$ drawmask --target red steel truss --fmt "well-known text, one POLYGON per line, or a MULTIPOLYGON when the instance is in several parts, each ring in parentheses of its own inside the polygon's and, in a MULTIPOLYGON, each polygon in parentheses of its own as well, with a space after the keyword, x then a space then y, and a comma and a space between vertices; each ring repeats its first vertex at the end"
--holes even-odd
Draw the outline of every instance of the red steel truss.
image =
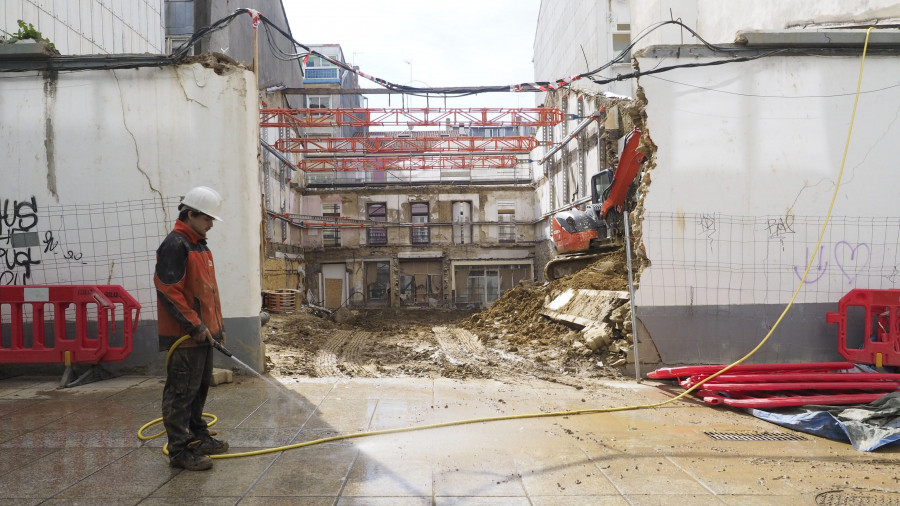
POLYGON ((378 108, 324 109, 320 108, 306 109, 282 109, 261 109, 261 127, 288 127, 379 126, 470 126, 485 127, 508 126, 553 126, 563 121, 564 115, 561 110, 552 108, 378 108))
POLYGON ((275 148, 283 152, 308 153, 337 153, 348 155, 355 153, 375 154, 380 153, 388 154, 393 153, 477 153, 498 152, 509 153, 513 152, 526 153, 538 147, 538 142, 534 137, 516 136, 506 137, 384 137, 352 138, 290 138, 278 139, 275 143, 275 148))
POLYGON ((512 155, 502 156, 421 156, 365 158, 361 157, 323 158, 309 158, 302 160, 298 163, 298 168, 308 172, 399 170, 432 169, 493 169, 512 168, 516 166, 518 162, 517 156, 512 155))

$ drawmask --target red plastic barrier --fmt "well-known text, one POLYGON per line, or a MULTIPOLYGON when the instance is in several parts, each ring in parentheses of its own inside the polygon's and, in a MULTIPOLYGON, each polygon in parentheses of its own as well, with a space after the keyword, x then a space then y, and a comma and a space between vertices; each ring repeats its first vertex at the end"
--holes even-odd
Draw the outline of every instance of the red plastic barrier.
POLYGON ((838 313, 826 312, 826 322, 838 324, 838 351, 845 358, 856 363, 869 364, 879 367, 885 365, 900 366, 900 289, 853 289, 840 299, 838 313), (862 348, 847 348, 847 311, 848 307, 862 307, 865 313, 862 348))
POLYGON ((31 285, 27 286, 0 286, 0 363, 28 364, 33 363, 91 363, 120 361, 129 355, 132 349, 132 342, 141 306, 123 287, 116 285, 31 285), (123 332, 121 345, 113 345, 109 340, 115 332, 115 325, 118 306, 122 309, 123 332), (67 320, 67 310, 74 305, 74 322, 67 320), (52 343, 47 334, 47 325, 52 325, 52 343), (89 332, 89 321, 96 323, 93 335, 89 332), (48 320, 47 305, 52 306, 52 320, 48 320), (30 343, 26 343, 26 330, 30 327, 30 343), (74 331, 74 335, 69 335, 70 329, 74 331))
POLYGON ((120 308, 123 326, 123 342, 119 345, 108 343, 107 350, 101 361, 106 362, 114 362, 123 360, 131 353, 133 345, 133 338, 139 318, 141 306, 139 302, 135 299, 122 287, 118 285, 97 285, 104 295, 115 307, 114 311, 110 320, 110 332, 115 333, 120 308))

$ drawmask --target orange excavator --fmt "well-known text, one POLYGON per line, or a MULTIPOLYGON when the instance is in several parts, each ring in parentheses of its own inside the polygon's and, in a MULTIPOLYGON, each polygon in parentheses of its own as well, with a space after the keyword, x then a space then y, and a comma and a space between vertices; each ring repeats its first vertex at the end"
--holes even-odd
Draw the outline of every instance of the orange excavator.
POLYGON ((557 213, 551 219, 551 241, 557 256, 546 264, 544 270, 545 279, 549 281, 561 278, 584 268, 598 258, 602 252, 613 250, 622 245, 624 232, 622 214, 631 189, 645 156, 637 151, 641 135, 641 131, 635 127, 626 137, 625 144, 615 171, 607 169, 591 177, 591 202, 584 211, 575 208, 557 213))

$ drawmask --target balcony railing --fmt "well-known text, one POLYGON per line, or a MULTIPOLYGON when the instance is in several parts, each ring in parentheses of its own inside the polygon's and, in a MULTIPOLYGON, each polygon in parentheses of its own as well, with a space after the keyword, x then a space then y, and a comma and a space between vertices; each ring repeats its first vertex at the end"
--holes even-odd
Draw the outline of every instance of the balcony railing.
POLYGON ((307 67, 305 70, 304 83, 340 83, 339 69, 336 67, 307 67))
POLYGON ((430 230, 427 225, 413 225, 411 231, 411 244, 430 244, 430 230))
POLYGON ((372 228, 368 229, 368 241, 369 245, 387 245, 387 229, 382 227, 377 228, 372 228))
POLYGON ((532 180, 532 170, 530 166, 521 166, 516 168, 504 169, 440 170, 383 170, 359 171, 309 172, 305 173, 307 184, 311 187, 346 185, 350 186, 359 185, 404 185, 433 183, 438 184, 521 184, 529 184, 532 180))

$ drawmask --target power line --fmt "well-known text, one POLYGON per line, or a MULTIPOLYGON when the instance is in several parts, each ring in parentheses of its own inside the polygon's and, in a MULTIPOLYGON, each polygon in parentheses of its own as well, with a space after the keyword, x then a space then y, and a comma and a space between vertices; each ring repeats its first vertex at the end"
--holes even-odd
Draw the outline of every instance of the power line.
POLYGON ((168 55, 88 56, 64 56, 0 61, 0 73, 35 71, 69 72, 91 70, 132 69, 146 67, 164 67, 182 62, 193 47, 210 34, 226 27, 242 14, 250 15, 256 29, 261 21, 273 57, 282 61, 296 61, 302 59, 304 63, 313 55, 347 71, 352 72, 389 90, 416 96, 442 95, 446 97, 461 97, 483 93, 506 92, 543 92, 566 87, 573 82, 582 79, 587 79, 597 84, 603 84, 666 72, 678 69, 712 66, 750 61, 780 54, 792 46, 771 47, 769 52, 760 53, 757 48, 715 45, 705 40, 695 31, 680 21, 672 20, 659 22, 642 30, 634 40, 613 59, 597 68, 577 75, 554 80, 492 86, 446 87, 419 87, 397 84, 365 73, 354 67, 318 52, 295 40, 289 33, 255 10, 241 8, 211 24, 198 30, 185 42, 168 55), (599 73, 617 63, 623 62, 637 43, 651 33, 667 25, 676 25, 687 31, 711 51, 733 57, 709 62, 681 64, 622 74, 611 77, 595 77, 599 73), (275 42, 273 30, 305 52, 289 53, 280 48, 275 42), (750 56, 737 56, 750 52, 755 53, 750 56))

